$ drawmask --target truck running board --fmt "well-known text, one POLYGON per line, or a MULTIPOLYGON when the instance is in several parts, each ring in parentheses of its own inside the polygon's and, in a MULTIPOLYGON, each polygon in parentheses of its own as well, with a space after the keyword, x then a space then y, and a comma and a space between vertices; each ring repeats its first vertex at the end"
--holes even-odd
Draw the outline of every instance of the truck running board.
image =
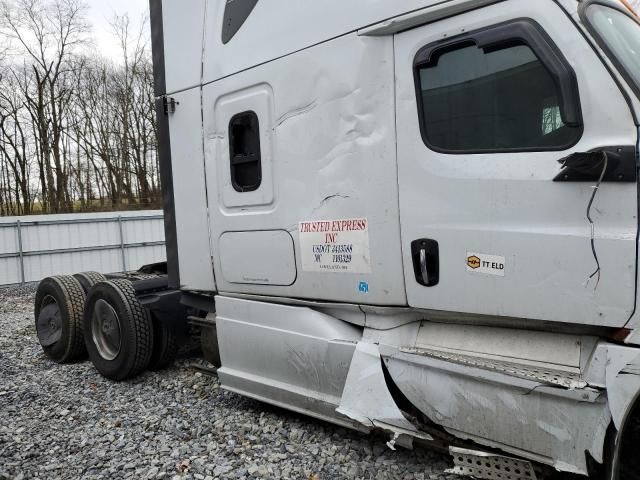
POLYGON ((530 365, 523 363, 512 362, 471 355, 422 348, 416 349, 411 349, 401 348, 402 352, 438 359, 462 365, 484 369, 498 372, 515 377, 570 389, 581 389, 586 387, 587 383, 582 379, 578 369, 574 371, 562 370, 539 365, 530 365))
POLYGON ((536 475, 533 467, 531 463, 527 461, 476 450, 471 450, 455 447, 450 447, 449 451, 453 458, 455 467, 447 470, 446 473, 469 476, 479 479, 496 480, 536 480, 536 475))

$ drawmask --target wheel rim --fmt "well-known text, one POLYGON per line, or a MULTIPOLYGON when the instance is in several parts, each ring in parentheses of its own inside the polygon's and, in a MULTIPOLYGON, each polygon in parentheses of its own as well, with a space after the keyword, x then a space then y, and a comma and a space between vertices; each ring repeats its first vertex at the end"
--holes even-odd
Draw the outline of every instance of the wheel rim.
POLYGON ((55 299, 50 295, 46 295, 41 302, 41 307, 36 324, 37 335, 40 342, 43 347, 49 347, 60 341, 62 334, 62 315, 59 307, 55 299))
POLYGON ((121 329, 118 315, 113 307, 106 301, 102 299, 97 299, 92 317, 92 337, 99 354, 106 360, 113 360, 118 356, 121 346, 121 329))

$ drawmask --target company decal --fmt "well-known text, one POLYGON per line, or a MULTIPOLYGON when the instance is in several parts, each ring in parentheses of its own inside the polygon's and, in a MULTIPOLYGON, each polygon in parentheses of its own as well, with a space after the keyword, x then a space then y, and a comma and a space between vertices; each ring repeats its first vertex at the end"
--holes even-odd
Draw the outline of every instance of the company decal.
POLYGON ((366 218, 356 218, 352 219, 303 221, 299 223, 299 240, 301 252, 302 267, 304 271, 317 272, 356 273, 371 273, 369 243, 368 222, 366 218))
POLYGON ((491 255, 479 253, 467 253, 466 264, 467 271, 477 273, 498 276, 505 276, 505 272, 506 264, 505 257, 501 256, 491 255))

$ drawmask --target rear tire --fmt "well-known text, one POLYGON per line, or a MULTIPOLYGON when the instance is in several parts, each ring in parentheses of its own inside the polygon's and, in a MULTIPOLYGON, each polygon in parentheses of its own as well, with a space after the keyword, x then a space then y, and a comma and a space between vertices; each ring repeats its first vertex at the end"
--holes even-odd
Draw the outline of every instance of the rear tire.
POLYGON ((86 295, 87 295, 92 287, 96 284, 102 281, 106 281, 106 277, 102 274, 98 272, 92 271, 77 273, 72 276, 77 279, 81 285, 86 295))
POLYGON ((177 335, 158 320, 154 318, 153 323, 154 340, 153 341, 153 351, 148 369, 155 371, 164 369, 172 365, 177 356, 179 347, 179 340, 177 335))
POLYGON ((81 357, 86 353, 83 336, 83 324, 82 320, 85 298, 85 293, 77 279, 71 276, 55 276, 46 278, 40 282, 37 290, 35 302, 35 321, 38 338, 44 352, 49 358, 58 363, 68 363, 81 357))
POLYGON ((98 283, 91 290, 87 298, 84 314, 85 341, 89 357, 97 370, 104 376, 113 380, 120 381, 134 377, 144 371, 149 365, 153 350, 153 326, 149 312, 138 302, 133 285, 127 280, 112 280, 98 283))
POLYGON ((618 435, 613 436, 613 444, 610 449, 611 453, 610 460, 607 464, 606 476, 607 480, 640 480, 640 459, 637 453, 638 444, 640 443, 640 397, 637 396, 633 404, 624 419, 622 428, 618 435))

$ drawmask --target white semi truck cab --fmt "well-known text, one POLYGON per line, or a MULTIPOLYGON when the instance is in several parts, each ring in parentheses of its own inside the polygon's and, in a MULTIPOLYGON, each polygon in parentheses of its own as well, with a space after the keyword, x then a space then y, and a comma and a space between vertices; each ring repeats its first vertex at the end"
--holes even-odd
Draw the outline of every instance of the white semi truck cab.
POLYGON ((640 461, 636 451, 640 436, 640 310, 638 306, 638 140, 640 108, 640 24, 634 13, 618 0, 337 0, 282 2, 263 0, 150 0, 168 261, 123 279, 55 277, 43 281, 35 304, 40 340, 51 359, 65 361, 87 351, 100 373, 119 380, 167 363, 176 340, 189 327, 201 332, 204 356, 216 365, 222 386, 231 391, 357 430, 388 432, 390 448, 409 447, 416 441, 450 445, 455 472, 488 479, 534 479, 555 471, 614 480, 640 479, 640 461))

